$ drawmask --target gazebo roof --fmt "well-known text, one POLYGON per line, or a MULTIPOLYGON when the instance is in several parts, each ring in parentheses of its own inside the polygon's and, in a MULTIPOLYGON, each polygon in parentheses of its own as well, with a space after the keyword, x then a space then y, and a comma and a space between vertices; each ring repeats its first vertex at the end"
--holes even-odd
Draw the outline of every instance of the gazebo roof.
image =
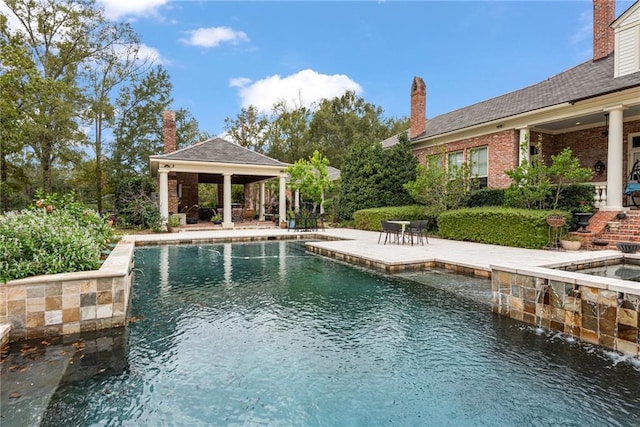
POLYGON ((150 156, 151 162, 176 160, 183 161, 205 162, 229 164, 235 164, 278 167, 288 167, 287 163, 281 162, 219 137, 215 137, 182 149, 166 154, 150 156))

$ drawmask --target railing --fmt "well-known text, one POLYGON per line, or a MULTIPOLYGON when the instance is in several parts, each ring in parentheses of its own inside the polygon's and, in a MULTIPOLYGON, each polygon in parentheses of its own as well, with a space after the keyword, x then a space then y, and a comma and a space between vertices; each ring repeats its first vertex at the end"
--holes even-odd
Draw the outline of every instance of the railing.
POLYGON ((599 182, 597 183, 592 183, 595 187, 594 199, 594 203, 595 207, 599 209, 606 207, 607 199, 607 187, 606 182, 599 182))

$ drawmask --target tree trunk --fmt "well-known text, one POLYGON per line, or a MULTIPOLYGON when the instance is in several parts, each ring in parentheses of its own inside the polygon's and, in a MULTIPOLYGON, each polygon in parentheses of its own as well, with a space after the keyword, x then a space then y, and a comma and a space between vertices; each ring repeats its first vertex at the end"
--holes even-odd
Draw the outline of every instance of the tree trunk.
POLYGON ((97 211, 102 214, 102 178, 101 155, 101 142, 102 120, 102 116, 99 112, 96 117, 96 122, 95 126, 96 134, 95 148, 96 154, 96 191, 97 211))

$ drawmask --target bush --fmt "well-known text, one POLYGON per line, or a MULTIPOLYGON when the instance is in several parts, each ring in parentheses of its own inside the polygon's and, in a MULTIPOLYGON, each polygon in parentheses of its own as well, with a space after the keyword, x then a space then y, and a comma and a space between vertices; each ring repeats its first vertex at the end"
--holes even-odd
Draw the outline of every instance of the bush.
POLYGON ((101 252, 112 236, 112 229, 95 211, 84 209, 80 212, 77 205, 61 208, 39 202, 40 208, 8 213, 0 218, 0 281, 4 282, 37 275, 91 270, 99 268, 101 252))
POLYGON ((504 206, 505 193, 505 189, 497 188, 483 188, 471 192, 467 201, 467 207, 497 206, 504 206))
POLYGON ((438 218, 438 224, 440 235, 445 238, 506 246, 540 249, 547 245, 549 237, 548 231, 549 227, 546 222, 547 216, 551 214, 561 214, 570 219, 571 214, 567 212, 553 211, 532 210, 513 208, 491 207, 470 208, 448 211, 441 213, 438 218))
POLYGON ((435 230, 437 222, 436 220, 439 212, 435 209, 419 205, 411 205, 407 206, 388 207, 365 209, 354 212, 354 228, 358 229, 376 231, 381 231, 381 226, 380 221, 392 219, 403 220, 407 220, 429 219, 429 230, 435 230))

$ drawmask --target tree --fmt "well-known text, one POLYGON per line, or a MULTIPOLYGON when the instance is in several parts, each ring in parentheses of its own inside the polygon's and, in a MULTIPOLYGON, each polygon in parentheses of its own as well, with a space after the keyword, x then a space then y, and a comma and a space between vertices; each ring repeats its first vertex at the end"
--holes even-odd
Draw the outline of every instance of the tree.
POLYGON ((176 148, 180 149, 211 138, 211 136, 208 132, 200 130, 198 122, 192 115, 190 111, 183 108, 181 108, 176 111, 176 148))
POLYGON ((6 0, 5 3, 15 17, 29 49, 29 55, 39 74, 30 78, 30 83, 33 88, 29 112, 23 124, 28 143, 38 159, 41 171, 41 184, 46 192, 51 192, 51 175, 53 163, 86 142, 84 134, 79 131, 77 119, 84 107, 82 93, 78 84, 77 76, 80 65, 103 49, 102 45, 95 43, 95 37, 101 25, 105 22, 101 10, 94 8, 94 2, 90 0, 6 0))
POLYGON ((265 115, 261 113, 255 106, 251 105, 247 108, 242 108, 235 120, 228 117, 224 119, 224 125, 226 131, 234 142, 240 145, 251 149, 256 152, 264 154, 266 151, 266 138, 269 121, 265 115))
POLYGON ((148 66, 148 61, 140 58, 140 43, 137 36, 133 31, 129 24, 108 24, 106 22, 101 25, 97 36, 93 43, 101 47, 93 57, 83 63, 82 75, 85 85, 85 95, 89 104, 85 117, 92 123, 94 135, 93 146, 95 153, 95 194, 98 212, 102 211, 102 197, 105 178, 102 165, 103 157, 103 131, 113 124, 115 117, 112 103, 113 91, 128 79, 136 74, 144 71, 148 66))
POLYGON ((312 211, 316 211, 317 203, 323 199, 325 191, 331 191, 331 181, 329 177, 328 170, 329 161, 317 149, 309 159, 300 159, 286 169, 286 172, 290 175, 289 186, 295 190, 300 190, 300 195, 304 198, 309 198, 313 200, 313 206, 312 211))
POLYGON ((119 177, 139 173, 147 167, 149 155, 162 153, 163 136, 162 113, 168 108, 172 101, 171 95, 172 85, 168 74, 162 66, 154 66, 141 80, 137 80, 131 85, 121 88, 116 103, 116 108, 118 112, 113 133, 114 139, 110 152, 111 156, 109 181, 115 183, 119 177))
POLYGON ((337 97, 330 100, 322 100, 314 114, 309 127, 309 141, 314 141, 315 147, 327 156, 335 167, 341 169, 344 157, 350 145, 356 141, 381 141, 393 135, 382 119, 382 108, 366 102, 351 91, 347 91, 341 97, 337 97))
POLYGON ((313 144, 309 136, 309 123, 312 116, 312 111, 308 108, 301 105, 290 109, 284 101, 274 104, 272 111, 272 115, 273 119, 270 124, 267 135, 268 141, 268 155, 271 157, 287 163, 293 163, 298 160, 311 156, 318 144, 313 144))
POLYGON ((0 176, 0 211, 6 211, 10 209, 11 201, 19 192, 21 186, 19 182, 24 182, 25 178, 23 173, 18 164, 26 140, 22 125, 25 121, 25 111, 29 109, 32 95, 29 83, 32 78, 38 74, 28 52, 28 47, 21 33, 11 34, 7 28, 7 19, 4 15, 0 15, 0 176))
POLYGON ((383 206, 379 196, 377 184, 380 180, 382 168, 382 147, 380 142, 371 143, 364 141, 357 141, 350 146, 344 158, 341 170, 341 184, 337 202, 335 208, 340 219, 351 219, 356 210, 383 206))
POLYGON ((418 162, 412 151, 411 145, 408 138, 407 132, 402 132, 398 138, 398 143, 382 151, 382 165, 381 178, 379 185, 380 199, 384 201, 385 206, 401 206, 410 204, 414 201, 404 187, 404 184, 415 179, 418 162))
POLYGON ((455 209, 464 206, 471 187, 470 168, 469 163, 464 163, 460 166, 447 170, 441 165, 431 163, 426 165, 418 164, 416 171, 416 176, 415 180, 407 182, 404 187, 416 202, 433 207, 439 211, 444 211, 450 209, 455 209))

